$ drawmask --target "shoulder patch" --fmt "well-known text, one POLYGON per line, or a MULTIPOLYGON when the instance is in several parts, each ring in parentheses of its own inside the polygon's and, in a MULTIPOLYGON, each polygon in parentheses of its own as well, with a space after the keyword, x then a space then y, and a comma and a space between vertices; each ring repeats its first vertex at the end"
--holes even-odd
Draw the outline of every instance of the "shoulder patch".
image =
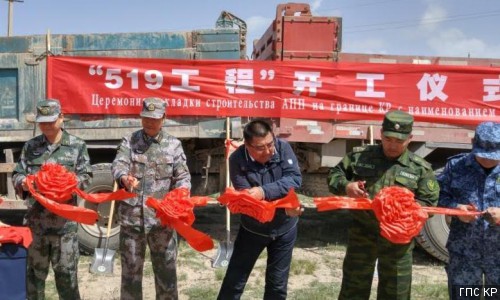
POLYGON ((437 180, 433 179, 428 179, 426 184, 427 188, 431 191, 435 191, 437 190, 439 186, 437 180))

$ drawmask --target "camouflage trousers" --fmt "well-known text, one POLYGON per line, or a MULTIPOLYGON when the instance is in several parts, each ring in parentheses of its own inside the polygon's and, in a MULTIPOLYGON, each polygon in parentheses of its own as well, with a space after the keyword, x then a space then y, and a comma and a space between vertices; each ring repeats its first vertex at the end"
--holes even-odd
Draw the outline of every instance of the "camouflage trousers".
POLYGON ((145 259, 146 245, 149 245, 152 266, 154 274, 156 295, 156 300, 178 299, 176 267, 177 253, 177 236, 174 230, 166 228, 158 227, 154 227, 147 233, 141 227, 124 226, 120 226, 120 241, 121 263, 122 270, 121 279, 121 300, 139 300, 143 298, 142 291, 142 284, 144 263, 145 259))
POLYGON ((339 299, 351 300, 364 299, 369 299, 376 261, 378 258, 378 276, 379 280, 377 292, 377 299, 381 300, 404 299, 410 299, 412 274, 412 251, 414 247, 414 243, 400 245, 391 243, 387 240, 379 235, 378 230, 373 230, 357 224, 354 221, 349 230, 349 237, 347 250, 343 265, 343 274, 341 290, 339 299))
POLYGON ((79 300, 80 297, 78 285, 77 272, 79 256, 78 242, 76 232, 73 232, 60 235, 56 234, 33 234, 33 241, 28 249, 27 268, 27 299, 45 299, 45 283, 48 273, 50 264, 52 263, 57 291, 60 299, 75 300, 79 300))

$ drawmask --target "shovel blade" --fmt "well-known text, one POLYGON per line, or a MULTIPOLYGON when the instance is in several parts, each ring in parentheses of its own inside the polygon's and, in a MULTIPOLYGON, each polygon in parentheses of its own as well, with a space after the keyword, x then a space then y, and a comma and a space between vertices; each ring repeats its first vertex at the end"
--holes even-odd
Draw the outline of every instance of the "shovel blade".
POLYGON ((213 258, 212 261, 212 267, 215 268, 227 267, 229 265, 229 261, 232 255, 233 251, 233 244, 229 242, 230 243, 226 242, 223 241, 218 243, 218 247, 217 252, 213 258))
POLYGON ((90 268, 90 272, 94 274, 113 274, 113 266, 114 256, 116 251, 108 249, 96 248, 94 252, 94 256, 90 268))

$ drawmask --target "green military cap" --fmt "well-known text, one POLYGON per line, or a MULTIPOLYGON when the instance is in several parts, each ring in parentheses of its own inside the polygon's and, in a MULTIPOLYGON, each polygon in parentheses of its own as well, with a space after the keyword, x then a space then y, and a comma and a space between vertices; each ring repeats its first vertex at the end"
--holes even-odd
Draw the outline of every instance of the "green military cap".
POLYGON ((40 123, 49 122, 53 122, 57 120, 61 113, 61 106, 59 101, 54 99, 48 99, 44 100, 38 101, 36 106, 37 112, 35 122, 40 123))
POLYGON ((383 135, 389 137, 394 137, 402 140, 406 140, 412 131, 412 127, 414 120, 413 116, 403 111, 398 110, 394 110, 386 113, 383 121, 382 128, 383 135))
POLYGON ((166 113, 166 104, 162 99, 153 97, 149 97, 151 98, 146 98, 143 102, 143 106, 140 115, 141 117, 145 117, 150 118, 159 119, 163 118, 165 113, 166 113))

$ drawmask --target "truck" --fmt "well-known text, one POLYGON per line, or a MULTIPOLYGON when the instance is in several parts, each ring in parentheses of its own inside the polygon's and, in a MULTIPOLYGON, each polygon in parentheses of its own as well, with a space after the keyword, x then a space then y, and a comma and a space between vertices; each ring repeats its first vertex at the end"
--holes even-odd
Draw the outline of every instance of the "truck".
MULTIPOLYGON (((461 57, 441 57, 346 53, 342 51, 342 18, 327 16, 313 16, 309 4, 303 3, 286 3, 277 6, 275 18, 262 36, 253 42, 252 60, 299 61, 352 62, 374 64, 404 64, 466 66, 479 66, 491 68, 496 71, 497 79, 500 72, 500 59, 492 59, 461 57)), ((275 119, 275 133, 293 143, 303 172, 303 182, 302 193, 311 196, 325 196, 329 194, 325 179, 329 168, 334 166, 342 159, 344 155, 356 147, 371 143, 380 139, 381 122, 360 119, 339 121, 330 120, 308 120, 288 118, 275 119)), ((459 153, 471 151, 471 139, 474 135, 474 127, 470 124, 462 125, 428 122, 414 122, 413 137, 409 146, 411 150, 431 163, 436 174, 441 172, 448 158, 459 153)), ((416 240, 428 253, 443 261, 447 261, 448 255, 446 244, 451 218, 443 215, 435 215, 427 221, 422 231, 416 240)))
MULTIPOLYGON (((118 33, 102 34, 55 34, 6 37, 0 37, 0 144, 2 148, 0 170, 0 192, 6 199, 0 205, 0 215, 22 214, 25 207, 16 197, 11 182, 12 171, 25 141, 40 133, 33 122, 36 101, 46 98, 48 93, 47 57, 113 57, 149 59, 202 60, 245 60, 247 48, 246 37, 247 30, 245 22, 229 12, 222 12, 216 22, 216 28, 181 32, 118 33)), ((337 17, 312 16, 309 4, 290 3, 278 5, 275 19, 260 39, 253 43, 252 59, 256 61, 291 61, 360 62, 378 64, 449 64, 487 66, 493 67, 500 66, 500 60, 463 58, 418 57, 347 53, 341 51, 342 19, 337 17)), ((303 175, 303 185, 299 192, 308 196, 328 196, 326 177, 328 169, 334 166, 354 147, 375 142, 379 139, 380 122, 358 119, 346 120, 279 117, 270 117, 275 135, 289 141, 296 152, 303 175)), ((252 117, 190 116, 169 116, 164 126, 169 133, 181 139, 192 176, 193 187, 192 194, 209 195, 223 190, 225 181, 226 134, 230 132, 230 139, 241 139, 241 129, 252 117)), ((110 172, 110 165, 115 155, 117 145, 124 135, 142 127, 137 115, 87 114, 66 114, 65 129, 86 141, 93 166, 93 182, 86 192, 103 192, 112 190, 113 182, 110 172)), ((470 124, 462 126, 444 124, 416 122, 410 149, 430 161, 438 173, 449 156, 469 149, 474 127, 470 124)), ((445 245, 449 229, 447 217, 437 216, 431 218, 417 240, 429 253, 442 260, 448 259, 445 245)), ((82 251, 91 252, 103 244, 108 221, 109 204, 94 205, 81 200, 79 205, 98 210, 100 218, 94 226, 80 224, 78 234, 82 251)), ((110 242, 111 249, 117 249, 119 228, 117 223, 113 221, 110 242)))
MULTIPOLYGON (((36 102, 47 97, 47 56, 70 57, 74 56, 87 57, 92 56, 107 57, 163 58, 189 60, 207 60, 214 59, 237 60, 246 58, 246 23, 228 12, 222 12, 216 23, 216 28, 177 32, 113 33, 105 34, 56 34, 0 37, 0 149, 0 194, 5 199, 0 205, 0 218, 18 223, 26 208, 24 202, 17 198, 12 183, 12 173, 24 143, 41 132, 33 122, 36 102)), ((226 130, 226 118, 208 117, 169 117, 165 124, 168 132, 182 140, 192 177, 193 189, 192 194, 205 195, 218 193, 225 181, 224 162, 226 130)), ((110 165, 116 153, 116 148, 124 135, 142 127, 137 115, 66 115, 64 127, 69 132, 84 139, 87 144, 93 170, 93 181, 87 192, 108 192, 113 190, 113 181, 110 171, 110 165)), ((80 224, 78 231, 80 247, 83 252, 92 253, 95 248, 102 247, 108 222, 110 204, 95 205, 79 200, 79 205, 98 211, 100 217, 95 225, 80 224)), ((117 222, 113 220, 109 244, 111 249, 117 249, 119 228, 117 222)), ((231 118, 229 122, 235 139, 241 127, 241 118, 231 118)))

